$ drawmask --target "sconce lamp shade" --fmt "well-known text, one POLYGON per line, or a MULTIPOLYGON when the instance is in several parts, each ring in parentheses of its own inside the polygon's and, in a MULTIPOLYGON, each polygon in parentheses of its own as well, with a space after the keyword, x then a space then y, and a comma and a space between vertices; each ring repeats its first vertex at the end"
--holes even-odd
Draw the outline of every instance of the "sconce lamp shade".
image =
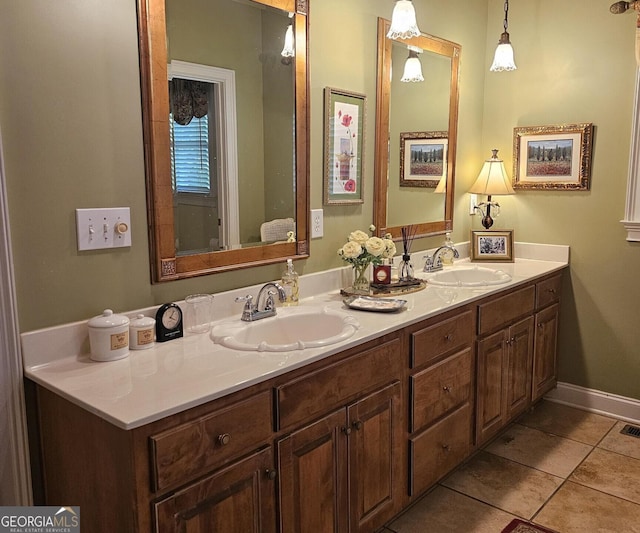
POLYGON ((387 37, 391 39, 408 39, 412 37, 420 36, 420 31, 417 25, 415 10, 411 0, 397 0, 393 10, 390 28, 387 37))
POLYGON ((285 40, 283 49, 281 53, 282 57, 289 58, 294 57, 295 53, 294 43, 293 26, 292 24, 289 24, 286 31, 285 36, 285 40))
POLYGON ((497 157, 498 149, 493 149, 491 158, 485 161, 483 166, 477 179, 468 192, 476 194, 490 195, 506 195, 515 194, 511 181, 506 172, 503 160, 497 157))
POLYGON ((446 175, 441 178, 440 179, 435 189, 434 188, 434 193, 445 193, 446 191, 447 177, 446 175))
POLYGON ((489 70, 493 72, 504 71, 511 71, 517 69, 514 59, 514 51, 509 39, 509 34, 505 31, 501 36, 499 43, 496 49, 493 62, 489 70))
POLYGON ((419 59, 417 49, 413 47, 409 47, 409 55, 405 63, 403 75, 400 82, 420 82, 424 81, 421 64, 419 59))

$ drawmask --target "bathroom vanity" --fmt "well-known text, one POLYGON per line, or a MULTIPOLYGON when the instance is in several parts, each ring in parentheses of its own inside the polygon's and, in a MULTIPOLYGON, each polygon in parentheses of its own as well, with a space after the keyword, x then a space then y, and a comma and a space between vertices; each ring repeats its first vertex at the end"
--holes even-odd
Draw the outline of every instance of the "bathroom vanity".
MULTIPOLYGON (((239 352, 216 345, 205 335, 192 336, 130 355, 128 362, 94 363, 77 354, 31 360, 32 353, 65 345, 63 332, 32 332, 23 335, 27 378, 35 383, 46 504, 80 505, 83 530, 128 532, 295 531, 374 531, 384 525, 555 385, 556 347, 560 293, 566 261, 519 260, 496 268, 510 269, 512 280, 502 286, 467 288, 429 287, 407 297, 407 309, 393 314, 350 311, 361 324, 352 338, 328 347, 282 353, 239 352)), ((344 308, 338 292, 331 290, 300 304, 344 308)), ((81 323, 68 330, 81 348, 81 323)))

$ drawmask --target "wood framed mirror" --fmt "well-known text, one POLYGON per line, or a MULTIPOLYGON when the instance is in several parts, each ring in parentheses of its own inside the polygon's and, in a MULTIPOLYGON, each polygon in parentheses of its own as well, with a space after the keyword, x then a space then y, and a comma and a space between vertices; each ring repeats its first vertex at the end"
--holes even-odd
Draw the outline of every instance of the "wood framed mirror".
POLYGON ((378 22, 377 104, 376 115, 376 154, 374 164, 374 224, 381 234, 390 233, 394 239, 400 239, 402 226, 412 226, 417 238, 444 233, 452 229, 458 113, 458 82, 461 45, 426 34, 403 41, 395 41, 387 38, 390 22, 379 17, 378 22), (408 45, 415 48, 424 73, 424 82, 401 82, 404 65, 409 53, 408 45))
POLYGON ((212 0, 206 3, 177 0, 138 0, 138 20, 149 234, 152 282, 180 279, 308 257, 309 225, 309 161, 307 37, 308 0, 212 0), (283 46, 290 25, 294 46, 293 57, 285 57, 283 46), (187 107, 186 119, 178 118, 187 107), (204 111, 196 112, 204 100, 204 111), (197 157, 191 152, 195 142, 197 157))

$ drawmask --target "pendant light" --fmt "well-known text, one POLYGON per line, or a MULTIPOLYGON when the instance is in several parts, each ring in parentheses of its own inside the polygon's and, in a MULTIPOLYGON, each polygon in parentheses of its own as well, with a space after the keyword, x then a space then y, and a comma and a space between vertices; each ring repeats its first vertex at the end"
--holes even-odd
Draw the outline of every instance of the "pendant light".
POLYGON ((420 82, 424 81, 424 76, 423 78, 421 63, 418 57, 418 53, 421 53, 423 50, 417 47, 409 46, 409 55, 405 63, 404 68, 403 75, 400 82, 420 82))
POLYGON ((389 31, 386 36, 390 39, 408 39, 414 37, 420 36, 421 33, 417 25, 415 10, 411 0, 397 0, 394 7, 389 31))
POLYGON ((508 26, 508 20, 509 0, 505 0, 504 9, 504 20, 503 24, 504 30, 500 37, 498 45, 495 52, 493 63, 490 68, 490 71, 494 72, 501 71, 509 71, 516 70, 517 68, 514 61, 514 53, 507 30, 508 26))

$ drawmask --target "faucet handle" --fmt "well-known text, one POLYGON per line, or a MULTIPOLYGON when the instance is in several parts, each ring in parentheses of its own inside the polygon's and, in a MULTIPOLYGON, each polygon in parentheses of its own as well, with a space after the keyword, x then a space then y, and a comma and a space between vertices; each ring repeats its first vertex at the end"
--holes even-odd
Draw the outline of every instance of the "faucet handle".
POLYGON ((429 272, 433 266, 433 261, 431 256, 427 255, 422 257, 425 259, 425 263, 423 271, 425 272, 429 272))
POLYGON ((235 303, 240 303, 244 302, 245 304, 245 309, 252 309, 253 307, 253 296, 251 295, 248 295, 244 296, 240 296, 235 298, 235 303))

